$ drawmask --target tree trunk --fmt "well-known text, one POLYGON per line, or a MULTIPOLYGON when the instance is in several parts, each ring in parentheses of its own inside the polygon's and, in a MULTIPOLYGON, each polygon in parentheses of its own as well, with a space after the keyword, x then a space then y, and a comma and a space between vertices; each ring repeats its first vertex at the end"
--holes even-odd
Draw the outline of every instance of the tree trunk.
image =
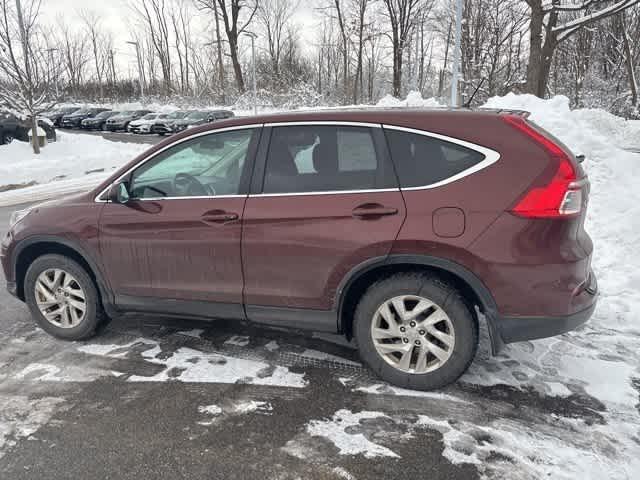
POLYGON ((216 42, 219 80, 220 84, 221 98, 223 104, 226 104, 225 91, 226 87, 222 49, 222 37, 221 39, 219 20, 217 8, 217 4, 213 1, 214 16, 215 20, 216 42))
POLYGON ((624 15, 621 16, 623 45, 625 56, 625 60, 632 98, 631 102, 633 106, 638 106, 638 85, 635 74, 633 56, 624 15))
POLYGON ((229 40, 231 57, 233 66, 236 83, 238 89, 240 93, 244 93, 246 90, 244 80, 240 63, 239 64, 238 51, 237 36, 229 35, 229 40))
POLYGON ((32 145, 34 154, 40 154, 40 148, 38 136, 38 130, 37 115, 32 114, 30 118, 31 122, 32 138, 32 145))
POLYGON ((544 14, 542 4, 542 0, 530 0, 529 4, 531 11, 530 29, 529 62, 527 68, 527 75, 526 92, 537 95, 540 90, 540 85, 539 85, 542 67, 542 60, 543 24, 544 14))

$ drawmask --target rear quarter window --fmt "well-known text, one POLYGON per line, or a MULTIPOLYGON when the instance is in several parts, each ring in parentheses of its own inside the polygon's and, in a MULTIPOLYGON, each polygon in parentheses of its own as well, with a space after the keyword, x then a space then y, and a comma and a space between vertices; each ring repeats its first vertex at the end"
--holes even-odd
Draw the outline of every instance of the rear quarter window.
POLYGON ((407 188, 431 185, 448 179, 473 167, 485 159, 484 154, 469 148, 437 138, 399 130, 385 129, 385 133, 393 161, 396 167, 401 187, 407 188))

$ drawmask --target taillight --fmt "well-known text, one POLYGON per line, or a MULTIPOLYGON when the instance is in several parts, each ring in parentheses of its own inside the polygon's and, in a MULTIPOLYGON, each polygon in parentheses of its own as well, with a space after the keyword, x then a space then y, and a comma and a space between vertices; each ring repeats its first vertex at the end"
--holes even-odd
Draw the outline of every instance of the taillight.
POLYGON ((553 175, 546 174, 532 185, 511 210, 516 215, 529 218, 561 218, 575 215, 580 213, 582 206, 582 188, 584 184, 583 180, 578 181, 575 167, 566 152, 561 147, 529 125, 522 117, 510 115, 503 117, 504 121, 529 137, 544 149, 555 161, 556 167, 553 175))

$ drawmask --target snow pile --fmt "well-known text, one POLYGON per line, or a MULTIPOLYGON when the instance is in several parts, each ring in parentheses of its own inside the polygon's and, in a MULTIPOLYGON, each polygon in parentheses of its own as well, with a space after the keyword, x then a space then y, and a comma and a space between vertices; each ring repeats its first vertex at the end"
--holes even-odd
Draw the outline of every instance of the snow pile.
POLYGON ((405 100, 401 100, 391 95, 387 95, 380 100, 379 101, 376 106, 379 107, 413 107, 436 108, 441 108, 445 106, 441 104, 434 98, 423 99, 421 93, 416 91, 410 91, 405 100))
MULTIPOLYGON (((149 147, 148 145, 114 142, 106 140, 98 136, 73 134, 58 131, 58 141, 47 145, 39 156, 32 153, 31 145, 24 142, 16 142, 1 147, 0 174, 0 187, 35 182, 39 184, 76 179, 88 178, 86 189, 92 187, 118 167, 129 161, 149 147)), ((3 195, 0 193, 0 202, 3 195)))

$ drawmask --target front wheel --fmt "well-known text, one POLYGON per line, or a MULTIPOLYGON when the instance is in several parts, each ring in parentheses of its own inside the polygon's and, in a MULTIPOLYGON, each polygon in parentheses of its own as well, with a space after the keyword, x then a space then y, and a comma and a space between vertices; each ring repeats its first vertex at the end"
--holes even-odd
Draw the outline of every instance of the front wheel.
POLYGON ((478 326, 473 314, 458 291, 437 277, 425 274, 401 273, 383 279, 373 284, 362 297, 357 307, 354 320, 354 332, 362 360, 384 380, 401 387, 422 390, 436 389, 454 382, 465 372, 475 356, 478 343, 478 326))
POLYGON ((67 340, 82 340, 92 336, 105 317, 95 284, 85 269, 76 262, 64 256, 51 254, 39 257, 29 266, 25 278, 24 289, 26 302, 34 318, 40 327, 53 336, 67 340))

